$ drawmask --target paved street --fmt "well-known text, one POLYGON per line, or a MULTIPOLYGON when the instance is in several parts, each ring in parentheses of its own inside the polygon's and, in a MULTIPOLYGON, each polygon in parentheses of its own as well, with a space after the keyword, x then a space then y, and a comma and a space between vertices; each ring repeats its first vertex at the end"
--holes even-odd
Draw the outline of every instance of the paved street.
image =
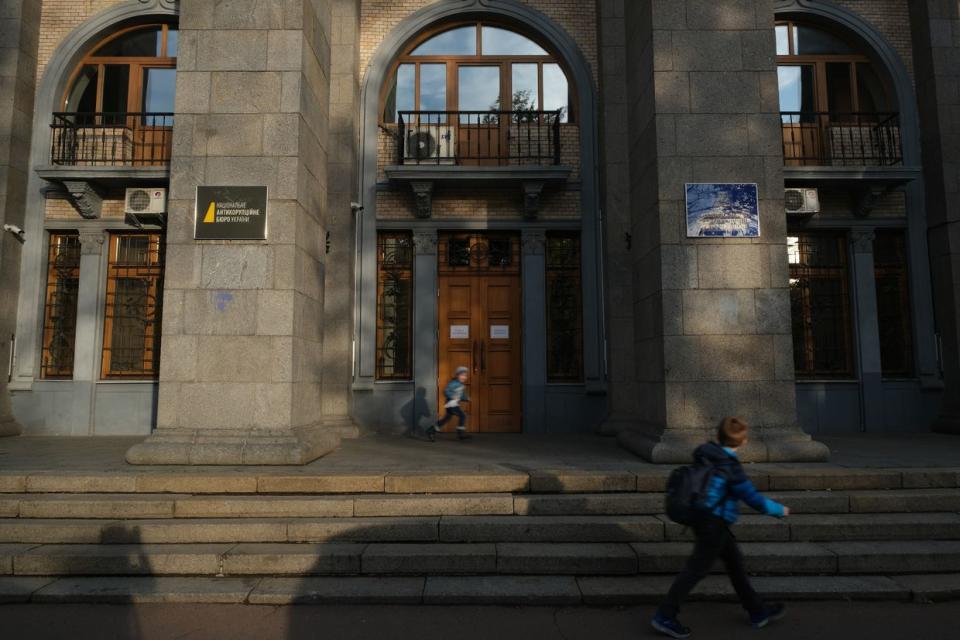
MULTIPOLYGON (((141 640, 295 640, 319 638, 334 640, 374 639, 459 640, 576 640, 654 638, 647 626, 651 608, 605 609, 575 608, 432 607, 318 606, 273 607, 228 605, 0 605, 0 637, 11 640, 121 640, 126 638, 141 640)), ((767 636, 781 640, 817 640, 869 638, 873 640, 955 640, 960 616, 960 602, 936 604, 856 603, 791 603, 788 618, 765 630, 758 631, 745 626, 742 612, 732 604, 692 603, 685 611, 684 622, 695 629, 695 637, 716 640, 752 639, 767 636)))

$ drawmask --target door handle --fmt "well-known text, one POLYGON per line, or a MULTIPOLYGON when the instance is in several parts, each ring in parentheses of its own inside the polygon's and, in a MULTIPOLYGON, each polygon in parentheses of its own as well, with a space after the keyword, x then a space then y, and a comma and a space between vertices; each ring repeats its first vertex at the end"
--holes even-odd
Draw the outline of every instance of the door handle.
POLYGON ((477 349, 477 341, 475 338, 473 341, 473 369, 476 373, 478 369, 477 362, 478 364, 477 349))
POLYGON ((484 339, 482 339, 481 342, 480 360, 481 364, 481 372, 485 372, 486 368, 485 364, 486 356, 486 344, 484 339))

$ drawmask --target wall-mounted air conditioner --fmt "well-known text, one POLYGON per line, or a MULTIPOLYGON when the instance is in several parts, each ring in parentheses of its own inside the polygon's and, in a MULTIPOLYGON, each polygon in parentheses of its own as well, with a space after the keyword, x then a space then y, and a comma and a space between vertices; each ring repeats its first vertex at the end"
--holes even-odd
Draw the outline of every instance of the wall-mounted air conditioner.
POLYGON ((455 159, 455 147, 456 131, 453 126, 432 124, 430 125, 413 125, 407 128, 405 133, 404 160, 405 164, 453 164, 455 159))
POLYGON ((814 188, 787 188, 785 191, 785 210, 788 215, 810 215, 820 212, 820 205, 818 189, 814 188))
POLYGON ((132 214, 162 214, 166 212, 166 202, 167 190, 164 188, 127 188, 125 194, 125 213, 132 214))

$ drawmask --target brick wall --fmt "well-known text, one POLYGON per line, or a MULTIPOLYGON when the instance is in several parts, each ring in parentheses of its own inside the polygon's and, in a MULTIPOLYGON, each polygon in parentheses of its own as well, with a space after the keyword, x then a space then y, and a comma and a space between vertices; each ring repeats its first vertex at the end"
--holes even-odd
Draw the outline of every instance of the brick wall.
POLYGON ((47 64, 59 45, 68 34, 83 22, 103 10, 123 2, 123 0, 43 0, 42 5, 37 74, 38 83, 44 72, 47 64))
POLYGON ((901 57, 909 72, 913 77, 913 55, 908 0, 835 0, 835 4, 855 13, 870 23, 876 31, 886 39, 901 57))

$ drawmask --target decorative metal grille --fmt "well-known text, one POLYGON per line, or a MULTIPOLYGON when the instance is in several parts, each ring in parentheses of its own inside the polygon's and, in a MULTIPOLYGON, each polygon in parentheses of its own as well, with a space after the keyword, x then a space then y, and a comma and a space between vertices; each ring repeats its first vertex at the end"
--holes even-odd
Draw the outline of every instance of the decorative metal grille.
POLYGON ((412 235, 408 232, 383 232, 378 235, 378 283, 376 369, 376 378, 383 380, 404 380, 412 378, 412 296, 413 250, 412 235))
POLYGON ((582 340, 582 305, 580 236, 575 233, 549 233, 546 237, 547 364, 548 382, 580 382, 583 378, 582 340))
POLYGON ((73 372, 79 278, 80 257, 81 253, 79 237, 76 233, 52 233, 49 239, 47 281, 45 300, 44 335, 41 359, 41 377, 47 379, 66 379, 72 377, 73 372))
POLYGON ((793 340, 795 368, 797 378, 853 378, 851 338, 851 314, 846 236, 841 233, 805 233, 789 238, 788 243, 793 340))
POLYGON ((160 331, 160 304, 162 293, 162 276, 163 272, 161 238, 160 234, 115 234, 111 236, 108 265, 102 374, 103 378, 155 378, 158 374, 160 331))
POLYGON ((489 273, 516 274, 520 272, 520 238, 518 234, 503 232, 490 232, 486 233, 470 234, 458 233, 440 234, 438 250, 439 269, 440 273, 489 273))
POLYGON ((882 375, 887 378, 912 376, 914 370, 910 295, 908 281, 906 238, 904 230, 877 230, 874 241, 874 260, 882 375))

